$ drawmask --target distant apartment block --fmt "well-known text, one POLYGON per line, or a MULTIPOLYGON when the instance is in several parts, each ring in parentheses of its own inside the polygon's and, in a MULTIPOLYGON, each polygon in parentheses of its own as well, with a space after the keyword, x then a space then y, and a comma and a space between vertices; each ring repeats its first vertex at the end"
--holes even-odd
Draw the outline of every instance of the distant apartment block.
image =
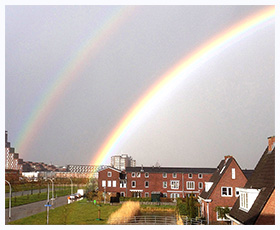
POLYGON ((10 141, 9 143, 8 140, 8 133, 9 132, 5 131, 5 169, 10 170, 19 170, 20 173, 22 170, 23 164, 23 160, 19 158, 19 154, 17 153, 15 153, 15 148, 11 147, 10 141))
POLYGON ((114 168, 121 170, 125 170, 126 167, 135 167, 136 165, 136 160, 133 160, 131 156, 128 156, 128 154, 122 154, 120 155, 116 155, 111 157, 111 166, 114 168))

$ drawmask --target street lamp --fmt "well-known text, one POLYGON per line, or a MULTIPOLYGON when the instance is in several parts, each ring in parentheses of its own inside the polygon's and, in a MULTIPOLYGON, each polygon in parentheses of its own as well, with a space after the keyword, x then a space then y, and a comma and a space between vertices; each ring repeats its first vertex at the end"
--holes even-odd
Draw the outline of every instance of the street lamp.
POLYGON ((52 182, 52 200, 51 198, 52 202, 52 206, 53 205, 54 197, 54 179, 46 178, 52 182))
POLYGON ((73 193, 73 182, 71 178, 69 176, 69 178, 71 182, 71 196, 73 193))
POLYGON ((4 181, 8 183, 10 188, 9 197, 9 223, 11 220, 11 185, 9 181, 6 180, 4 181))

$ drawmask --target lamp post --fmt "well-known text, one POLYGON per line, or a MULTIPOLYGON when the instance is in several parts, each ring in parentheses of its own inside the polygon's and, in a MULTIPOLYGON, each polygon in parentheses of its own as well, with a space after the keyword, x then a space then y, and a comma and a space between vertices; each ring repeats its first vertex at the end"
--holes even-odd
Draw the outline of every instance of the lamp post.
POLYGON ((45 205, 47 209, 47 226, 49 223, 49 206, 50 208, 49 201, 49 184, 48 182, 48 186, 47 199, 47 204, 45 205))
POLYGON ((6 180, 4 181, 8 183, 10 188, 9 197, 9 223, 11 220, 11 185, 9 181, 6 180))
POLYGON ((51 198, 52 202, 52 206, 53 205, 54 197, 54 179, 52 179, 48 178, 48 181, 49 179, 52 183, 52 200, 51 198))
POLYGON ((73 193, 73 182, 71 178, 69 176, 69 178, 71 182, 71 196, 73 193))

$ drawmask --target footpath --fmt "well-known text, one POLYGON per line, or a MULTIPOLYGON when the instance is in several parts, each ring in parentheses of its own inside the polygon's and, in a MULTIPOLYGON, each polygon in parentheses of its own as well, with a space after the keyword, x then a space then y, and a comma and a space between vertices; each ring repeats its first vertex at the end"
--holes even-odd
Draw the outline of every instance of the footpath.
MULTIPOLYGON (((46 200, 42 201, 41 201, 28 204, 14 207, 11 210, 11 221, 12 221, 26 217, 42 212, 46 211, 46 207, 44 205, 46 204, 46 200)), ((67 198, 70 195, 59 197, 55 199, 52 207, 51 208, 51 209, 64 205, 68 203, 67 198)), ((5 224, 8 224, 9 218, 9 208, 6 208, 5 211, 5 224)), ((50 203, 52 202, 50 199, 50 203)))

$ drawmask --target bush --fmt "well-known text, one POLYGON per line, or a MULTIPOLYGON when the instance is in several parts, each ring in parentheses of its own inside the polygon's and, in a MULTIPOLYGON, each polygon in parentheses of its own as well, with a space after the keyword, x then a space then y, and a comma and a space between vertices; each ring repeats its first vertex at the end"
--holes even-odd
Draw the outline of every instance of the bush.
POLYGON ((120 201, 132 201, 147 202, 151 202, 151 198, 149 197, 142 197, 138 198, 134 197, 120 197, 120 201))

